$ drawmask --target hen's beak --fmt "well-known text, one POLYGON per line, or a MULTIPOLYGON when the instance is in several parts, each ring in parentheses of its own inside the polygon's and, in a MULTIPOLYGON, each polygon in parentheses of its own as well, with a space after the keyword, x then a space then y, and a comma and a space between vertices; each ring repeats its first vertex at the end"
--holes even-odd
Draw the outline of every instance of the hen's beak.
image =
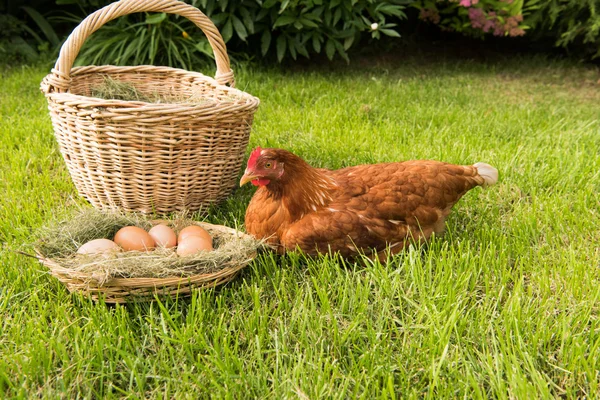
POLYGON ((243 176, 240 181, 240 187, 244 185, 249 182, 258 178, 259 177, 248 172, 246 172, 243 176))

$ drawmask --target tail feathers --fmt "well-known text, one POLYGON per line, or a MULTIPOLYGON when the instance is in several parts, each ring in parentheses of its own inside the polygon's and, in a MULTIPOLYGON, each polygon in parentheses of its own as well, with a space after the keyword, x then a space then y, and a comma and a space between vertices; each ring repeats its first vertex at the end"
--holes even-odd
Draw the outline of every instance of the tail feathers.
POLYGON ((493 185, 498 181, 498 173, 497 169, 486 163, 479 162, 473 165, 477 170, 478 174, 484 179, 484 183, 481 185, 485 187, 493 185))

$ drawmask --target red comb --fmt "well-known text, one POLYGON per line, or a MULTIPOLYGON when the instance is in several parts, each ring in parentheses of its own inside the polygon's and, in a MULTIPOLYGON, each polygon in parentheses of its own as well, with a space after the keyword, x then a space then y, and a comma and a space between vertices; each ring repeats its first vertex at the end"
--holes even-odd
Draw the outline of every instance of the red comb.
POLYGON ((249 158, 247 166, 249 167, 247 168, 253 169, 256 165, 258 159, 262 151, 262 150, 259 146, 252 151, 252 152, 249 158))

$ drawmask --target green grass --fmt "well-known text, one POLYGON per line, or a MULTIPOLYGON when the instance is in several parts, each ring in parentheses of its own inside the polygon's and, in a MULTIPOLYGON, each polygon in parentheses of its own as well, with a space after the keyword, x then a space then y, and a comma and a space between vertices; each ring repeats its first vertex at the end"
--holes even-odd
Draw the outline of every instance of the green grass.
MULTIPOLYGON (((0 397, 97 398, 365 398, 596 398, 600 396, 600 87, 598 70, 537 58, 521 58, 493 63, 460 61, 384 60, 355 63, 353 67, 306 68, 284 71, 250 68, 237 73, 238 86, 262 99, 252 132, 251 145, 286 147, 315 165, 335 168, 353 164, 412 159, 430 159, 469 164, 483 160, 499 168, 501 179, 495 187, 469 192, 457 205, 447 223, 447 234, 423 249, 407 251, 384 265, 377 263, 348 263, 331 256, 308 260, 297 254, 281 257, 265 254, 250 265, 237 280, 219 289, 196 292, 191 298, 123 306, 107 306, 70 293, 37 262, 13 253, 14 249, 29 250, 33 232, 42 224, 83 204, 73 187, 55 142, 44 99, 38 88, 45 68, 3 69, 0 82, 0 236, 2 243, 0 277, 0 397)), ((210 220, 231 225, 242 223, 245 207, 254 189, 246 186, 211 213, 210 220)))

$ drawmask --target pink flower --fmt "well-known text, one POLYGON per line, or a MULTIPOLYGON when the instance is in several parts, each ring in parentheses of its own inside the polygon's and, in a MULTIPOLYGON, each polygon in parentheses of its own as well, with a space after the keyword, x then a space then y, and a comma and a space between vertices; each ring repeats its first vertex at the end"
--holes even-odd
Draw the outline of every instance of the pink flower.
POLYGON ((479 18, 485 17, 484 14, 483 10, 479 8, 470 8, 468 11, 469 18, 472 20, 477 19, 481 19, 479 18))
POLYGON ((522 29, 518 28, 514 28, 509 31, 509 35, 513 37, 520 36, 521 36, 525 35, 525 31, 522 29))
MULTIPOLYGON (((502 36, 506 35, 513 36, 521 36, 525 34, 525 31, 518 26, 523 20, 523 16, 519 14, 514 16, 503 16, 506 14, 505 10, 500 10, 500 14, 504 17, 500 17, 496 11, 490 11, 486 13, 483 9, 469 6, 479 3, 479 0, 460 0, 460 6, 468 7, 468 16, 470 20, 472 28, 481 30, 486 33, 492 33, 496 36, 502 36), (501 23, 502 18, 505 22, 501 23)), ((502 0, 506 3, 511 3, 515 0, 502 0)))
POLYGON ((514 17, 510 17, 506 19, 506 21, 505 26, 506 30, 517 27, 518 25, 518 23, 514 17))
POLYGON ((469 8, 468 13, 469 19, 470 17, 472 27, 477 29, 482 28, 486 22, 486 18, 484 13, 482 9, 476 8, 469 8))
POLYGON ((483 31, 487 33, 487 31, 488 33, 491 29, 496 28, 496 22, 493 20, 486 20, 483 25, 482 28, 483 31))

